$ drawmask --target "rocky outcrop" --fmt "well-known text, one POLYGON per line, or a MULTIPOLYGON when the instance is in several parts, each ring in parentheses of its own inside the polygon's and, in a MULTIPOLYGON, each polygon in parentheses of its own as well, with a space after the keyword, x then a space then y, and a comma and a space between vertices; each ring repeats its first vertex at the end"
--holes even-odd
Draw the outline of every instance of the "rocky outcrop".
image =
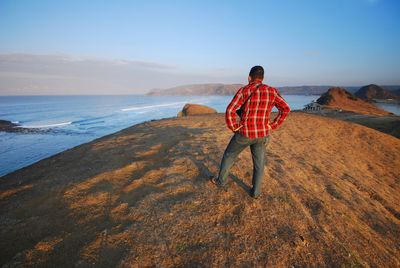
POLYGON ((183 107, 182 111, 177 114, 178 117, 187 116, 197 115, 204 114, 213 114, 218 112, 214 109, 207 106, 195 104, 187 104, 183 107))
POLYGON ((350 100, 357 101, 357 98, 350 93, 346 89, 338 87, 333 87, 329 89, 328 90, 328 91, 321 95, 319 99, 317 99, 317 103, 321 104, 322 105, 330 105, 336 103, 334 102, 338 102, 349 99, 350 100))
POLYGON ((320 98, 316 101, 321 105, 323 105, 328 108, 338 109, 362 114, 377 115, 387 115, 391 113, 379 108, 374 105, 363 100, 355 96, 343 88, 337 87, 331 87, 326 93, 322 94, 320 98))
POLYGON ((1 131, 5 132, 9 132, 28 133, 39 133, 49 132, 49 130, 47 129, 28 128, 25 128, 21 126, 20 125, 7 120, 0 120, 0 133, 1 131))
POLYGON ((19 125, 13 123, 10 121, 4 120, 0 120, 0 131, 11 131, 17 126, 19 125))

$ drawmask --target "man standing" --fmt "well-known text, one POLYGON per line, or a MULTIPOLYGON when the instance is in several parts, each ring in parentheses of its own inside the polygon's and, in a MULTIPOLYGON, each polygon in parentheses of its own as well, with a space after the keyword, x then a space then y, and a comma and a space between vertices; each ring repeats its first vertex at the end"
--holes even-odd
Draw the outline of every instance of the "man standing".
POLYGON ((286 102, 281 96, 276 88, 271 87, 262 83, 264 76, 264 69, 260 66, 254 66, 250 71, 248 78, 248 85, 240 88, 226 109, 225 117, 228 128, 234 132, 234 136, 231 139, 224 153, 222 160, 218 177, 212 177, 210 181, 217 185, 224 187, 230 168, 241 151, 250 145, 253 163, 253 167, 252 188, 249 194, 254 198, 258 198, 260 194, 262 181, 264 176, 265 151, 265 147, 269 140, 269 134, 271 129, 275 130, 281 125, 291 109, 286 102), (269 118, 271 111, 274 106, 278 108, 278 116, 270 123, 269 118), (237 110, 241 111, 239 121, 237 122, 237 110))

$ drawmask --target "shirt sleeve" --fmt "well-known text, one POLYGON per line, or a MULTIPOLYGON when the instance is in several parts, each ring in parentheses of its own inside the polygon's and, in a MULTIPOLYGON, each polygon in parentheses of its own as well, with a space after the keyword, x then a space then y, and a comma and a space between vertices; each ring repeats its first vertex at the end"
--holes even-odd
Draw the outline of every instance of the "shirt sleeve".
POLYGON ((243 88, 240 88, 228 106, 226 110, 225 117, 226 123, 228 128, 234 131, 240 127, 240 126, 237 122, 237 117, 236 111, 242 106, 243 102, 243 93, 242 95, 243 88))
POLYGON ((290 112, 290 108, 286 101, 282 97, 277 89, 275 89, 275 99, 274 106, 277 107, 278 111, 278 115, 276 117, 270 125, 272 129, 277 129, 283 122, 289 113, 290 112))

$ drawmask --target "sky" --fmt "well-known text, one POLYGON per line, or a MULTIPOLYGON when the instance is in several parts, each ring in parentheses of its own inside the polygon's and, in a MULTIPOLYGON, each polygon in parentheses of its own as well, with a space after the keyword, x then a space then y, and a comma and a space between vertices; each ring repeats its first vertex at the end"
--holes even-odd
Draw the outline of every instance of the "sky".
POLYGON ((384 85, 400 84, 400 0, 319 0, 209 1, 205 0, 159 1, 93 1, 0 0, 0 95, 47 94, 116 94, 143 93, 153 88, 166 88, 185 84, 208 83, 245 83, 250 67, 261 64, 265 69, 265 83, 275 86, 314 85, 360 86, 372 83, 384 85))

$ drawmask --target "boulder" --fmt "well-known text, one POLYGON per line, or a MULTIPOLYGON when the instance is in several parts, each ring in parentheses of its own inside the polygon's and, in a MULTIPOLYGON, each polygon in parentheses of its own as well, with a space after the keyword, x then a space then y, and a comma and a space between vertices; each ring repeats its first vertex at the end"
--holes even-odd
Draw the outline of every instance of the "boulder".
POLYGON ((214 109, 204 105, 192 104, 186 104, 183 108, 177 115, 178 117, 187 116, 197 115, 204 114, 214 114, 218 112, 214 109))

